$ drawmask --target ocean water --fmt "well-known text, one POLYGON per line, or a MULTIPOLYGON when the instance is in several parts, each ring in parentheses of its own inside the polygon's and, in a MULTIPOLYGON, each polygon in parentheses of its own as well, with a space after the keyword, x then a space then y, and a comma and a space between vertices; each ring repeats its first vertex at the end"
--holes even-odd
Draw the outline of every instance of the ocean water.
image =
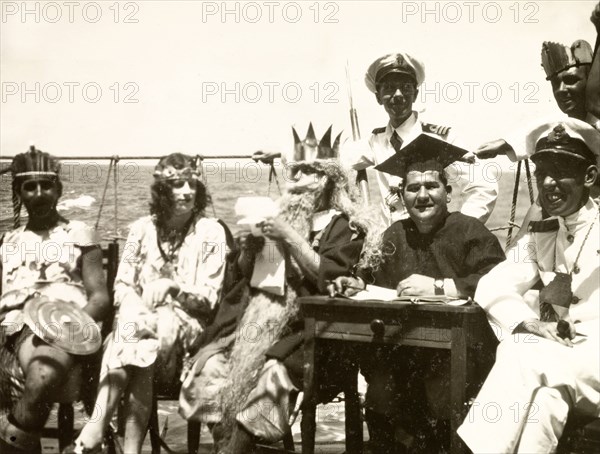
MULTIPOLYGON (((129 223, 149 213, 150 189, 154 164, 120 161, 117 169, 115 190, 115 173, 108 174, 109 165, 92 161, 86 162, 63 161, 61 176, 63 184, 63 194, 58 204, 59 211, 65 218, 83 221, 92 226, 97 226, 102 239, 109 241, 113 236, 126 236, 129 223)), ((204 164, 204 178, 214 203, 207 208, 207 215, 221 218, 233 228, 235 224, 233 207, 237 198, 246 195, 267 195, 270 190, 273 197, 277 197, 278 192, 274 182, 269 190, 267 166, 249 160, 234 162, 208 162, 204 164)), ((3 174, 0 183, 0 233, 12 229, 13 219, 12 198, 10 184, 10 174, 3 174)), ((26 218, 26 211, 22 209, 22 220, 26 218)))
MULTIPOLYGON (((98 225, 98 230, 103 241, 110 241, 114 236, 126 237, 129 223, 149 213, 150 187, 154 162, 120 161, 116 177, 116 210, 115 205, 115 175, 111 172, 107 187, 108 166, 106 162, 82 161, 64 161, 62 168, 63 193, 59 205, 60 213, 68 219, 84 221, 91 226, 98 225), (103 204, 102 200, 105 185, 107 190, 103 204)), ((230 160, 212 161, 206 160, 203 165, 203 177, 213 201, 207 210, 207 216, 222 218, 235 233, 237 229, 234 207, 237 197, 254 195, 278 197, 279 191, 275 181, 269 183, 269 166, 248 160, 230 160)), ((486 225, 491 229, 508 226, 514 185, 514 172, 505 172, 499 179, 500 194, 494 211, 486 225)), ((12 228, 13 220, 12 199, 10 185, 11 178, 8 172, 0 177, 0 235, 12 228)), ((516 222, 520 224, 530 204, 524 175, 519 188, 516 222)), ((380 199, 372 171, 369 171, 371 202, 376 205, 380 199)), ((504 246, 507 230, 496 230, 495 234, 504 246)), ((282 191, 285 187, 285 179, 280 167, 277 178, 282 191)), ((458 209, 459 203, 456 194, 449 209, 458 209)), ((22 209, 22 220, 26 218, 26 211, 22 209)))

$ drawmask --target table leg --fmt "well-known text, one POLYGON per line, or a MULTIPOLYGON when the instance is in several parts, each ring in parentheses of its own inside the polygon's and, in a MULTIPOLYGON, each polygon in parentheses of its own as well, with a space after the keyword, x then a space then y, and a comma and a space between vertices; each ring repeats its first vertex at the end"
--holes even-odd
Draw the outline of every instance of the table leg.
POLYGON ((363 454, 363 424, 360 405, 360 401, 358 391, 358 369, 354 369, 348 378, 345 391, 345 419, 346 441, 346 454, 363 454))
POLYGON ((464 405, 467 379, 468 351, 466 339, 466 334, 461 327, 452 327, 451 370, 450 396, 451 402, 451 454, 457 454, 465 452, 465 449, 461 439, 456 432, 464 417, 464 405))
POLYGON ((301 423, 302 445, 302 454, 314 454, 315 446, 316 418, 316 395, 314 375, 315 367, 315 318, 305 318, 304 364, 304 401, 302 405, 302 418, 301 423))

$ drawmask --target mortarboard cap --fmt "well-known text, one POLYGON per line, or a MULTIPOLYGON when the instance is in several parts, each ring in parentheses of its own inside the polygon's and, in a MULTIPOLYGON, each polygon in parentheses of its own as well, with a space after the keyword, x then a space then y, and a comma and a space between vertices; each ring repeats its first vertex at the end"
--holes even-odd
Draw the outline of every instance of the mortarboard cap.
POLYGON ((365 75, 365 83, 367 87, 371 92, 376 93, 377 89, 377 84, 386 76, 391 73, 398 73, 407 75, 413 79, 418 87, 422 84, 425 78, 425 74, 424 63, 405 53, 392 53, 381 57, 375 60, 369 67, 365 75))
POLYGON ((397 153, 374 168, 377 170, 404 178, 406 174, 412 168, 416 168, 421 171, 428 170, 441 170, 447 167, 454 162, 459 160, 468 151, 427 134, 421 134, 414 140, 408 144, 397 153))

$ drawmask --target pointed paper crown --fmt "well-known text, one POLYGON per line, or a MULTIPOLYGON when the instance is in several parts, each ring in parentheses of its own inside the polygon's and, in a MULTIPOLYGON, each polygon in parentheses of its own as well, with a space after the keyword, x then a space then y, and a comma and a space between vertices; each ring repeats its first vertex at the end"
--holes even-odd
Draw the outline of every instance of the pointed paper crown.
POLYGON ((332 159, 336 159, 339 154, 340 140, 342 132, 339 133, 332 146, 331 141, 332 126, 331 125, 318 143, 312 124, 310 122, 305 139, 301 141, 297 132, 293 126, 292 128, 294 139, 294 151, 293 160, 296 162, 332 159))
POLYGON ((592 49, 589 43, 584 40, 577 40, 570 47, 559 43, 551 42, 547 41, 543 43, 541 56, 542 60, 542 65, 546 74, 546 80, 549 80, 557 74, 572 67, 577 67, 583 65, 590 65, 592 61, 592 49))

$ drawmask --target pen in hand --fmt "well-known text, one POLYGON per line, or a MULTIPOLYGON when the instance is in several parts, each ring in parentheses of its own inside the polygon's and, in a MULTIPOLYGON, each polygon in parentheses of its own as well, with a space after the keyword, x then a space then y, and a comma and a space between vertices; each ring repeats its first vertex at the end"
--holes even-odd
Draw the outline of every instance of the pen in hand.
POLYGON ((336 295, 340 295, 346 297, 345 290, 348 289, 356 290, 359 292, 365 290, 365 288, 352 285, 345 282, 341 282, 340 284, 342 288, 341 291, 337 291, 336 286, 337 288, 336 281, 326 280, 327 287, 330 298, 334 298, 336 295))

